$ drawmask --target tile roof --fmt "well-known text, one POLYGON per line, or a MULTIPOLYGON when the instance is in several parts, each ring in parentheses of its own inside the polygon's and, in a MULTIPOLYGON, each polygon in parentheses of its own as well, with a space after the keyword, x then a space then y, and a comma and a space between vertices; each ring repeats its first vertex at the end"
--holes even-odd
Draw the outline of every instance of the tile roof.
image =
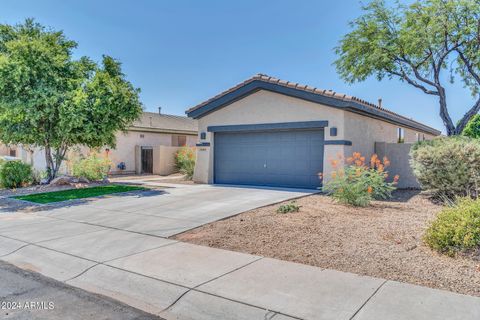
POLYGON ((249 79, 197 105, 187 110, 186 113, 188 114, 203 107, 216 100, 245 86, 255 81, 259 81, 294 89, 318 95, 335 99, 341 101, 353 103, 355 105, 359 105, 363 106, 365 110, 378 111, 375 113, 380 114, 391 115, 389 118, 394 119, 403 120, 418 126, 436 134, 442 133, 436 129, 427 126, 410 118, 408 118, 392 111, 357 97, 341 93, 336 92, 332 90, 318 89, 319 88, 309 86, 272 77, 265 74, 257 74, 249 79))
POLYGON ((196 120, 183 116, 156 113, 152 112, 143 112, 139 119, 133 123, 132 128, 137 129, 146 129, 155 130, 187 132, 196 133, 198 132, 198 124, 196 120))

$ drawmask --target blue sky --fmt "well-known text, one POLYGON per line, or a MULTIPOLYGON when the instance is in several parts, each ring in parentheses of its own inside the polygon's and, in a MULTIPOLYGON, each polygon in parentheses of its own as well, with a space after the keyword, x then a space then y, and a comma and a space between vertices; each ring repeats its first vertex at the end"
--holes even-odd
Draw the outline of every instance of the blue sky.
MULTIPOLYGON (((385 107, 406 116, 443 130, 443 126, 438 114, 437 100, 401 82, 384 80, 380 83, 374 79, 351 85, 344 83, 338 76, 332 63, 336 59, 333 49, 344 34, 349 31, 348 22, 360 14, 360 2, 356 0, 324 1, 244 0, 240 1, 188 0, 163 1, 157 0, 129 1, 125 0, 105 1, 1 0, 0 22, 11 24, 20 22, 29 17, 34 17, 42 24, 63 30, 67 36, 80 44, 75 55, 86 55, 99 61, 102 54, 108 54, 120 60, 129 80, 142 90, 141 98, 147 111, 155 111, 159 105, 165 113, 183 115, 186 109, 258 73, 264 73, 283 79, 354 95, 375 103, 381 96, 385 107)), ((449 87, 448 96, 452 116, 456 121, 473 103, 471 96, 459 83, 449 87)))

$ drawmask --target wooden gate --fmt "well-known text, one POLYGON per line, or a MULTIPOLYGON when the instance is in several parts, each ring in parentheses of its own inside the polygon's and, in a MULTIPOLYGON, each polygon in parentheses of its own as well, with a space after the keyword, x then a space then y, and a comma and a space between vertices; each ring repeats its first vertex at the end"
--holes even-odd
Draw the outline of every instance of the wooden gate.
POLYGON ((152 174, 153 172, 153 149, 148 147, 142 147, 141 150, 141 173, 144 174, 152 174))

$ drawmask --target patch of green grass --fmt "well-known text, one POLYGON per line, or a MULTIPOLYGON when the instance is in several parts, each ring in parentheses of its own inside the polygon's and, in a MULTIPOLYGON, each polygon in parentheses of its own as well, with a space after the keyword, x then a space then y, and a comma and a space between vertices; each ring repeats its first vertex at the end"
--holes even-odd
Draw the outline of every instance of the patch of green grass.
POLYGON ((101 186, 77 189, 73 189, 60 191, 34 194, 21 196, 16 196, 12 198, 33 202, 35 203, 44 204, 58 202, 69 200, 79 199, 99 196, 116 193, 133 191, 148 190, 148 189, 141 187, 136 186, 118 185, 104 185, 106 186, 101 186))

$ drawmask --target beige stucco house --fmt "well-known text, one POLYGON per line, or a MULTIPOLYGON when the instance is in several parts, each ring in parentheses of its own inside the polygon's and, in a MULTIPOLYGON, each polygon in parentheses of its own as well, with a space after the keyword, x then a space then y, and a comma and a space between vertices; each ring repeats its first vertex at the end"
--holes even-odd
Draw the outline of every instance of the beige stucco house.
POLYGON ((0 156, 9 156, 16 157, 17 153, 16 146, 9 146, 1 144, 0 145, 0 156))
MULTIPOLYGON (((125 133, 119 132, 116 136, 116 148, 104 148, 100 150, 101 155, 109 158, 112 163, 111 174, 157 174, 166 175, 174 172, 174 153, 183 146, 195 146, 198 132, 197 121, 186 117, 158 113, 144 112, 125 133)), ((10 155, 18 157, 40 171, 45 170, 46 164, 43 149, 37 148, 30 150, 21 146, 10 146, 0 145, 0 155, 10 155)), ((68 155, 61 171, 63 173, 69 173, 69 162, 82 155, 86 155, 91 151, 87 148, 80 146, 72 149, 68 155)))
MULTIPOLYGON (((358 98, 327 90, 323 90, 282 80, 259 74, 232 88, 186 111, 188 116, 198 121, 200 140, 198 144, 194 181, 206 183, 235 184, 309 188, 319 188, 323 182, 321 176, 328 179, 332 171, 331 160, 348 157, 354 152, 359 152, 368 157, 376 152, 376 143, 396 144, 401 143, 411 143, 440 135, 440 131, 358 98)), ((408 147, 401 159, 408 167, 408 147)), ((393 164, 397 159, 391 159, 393 164)))

